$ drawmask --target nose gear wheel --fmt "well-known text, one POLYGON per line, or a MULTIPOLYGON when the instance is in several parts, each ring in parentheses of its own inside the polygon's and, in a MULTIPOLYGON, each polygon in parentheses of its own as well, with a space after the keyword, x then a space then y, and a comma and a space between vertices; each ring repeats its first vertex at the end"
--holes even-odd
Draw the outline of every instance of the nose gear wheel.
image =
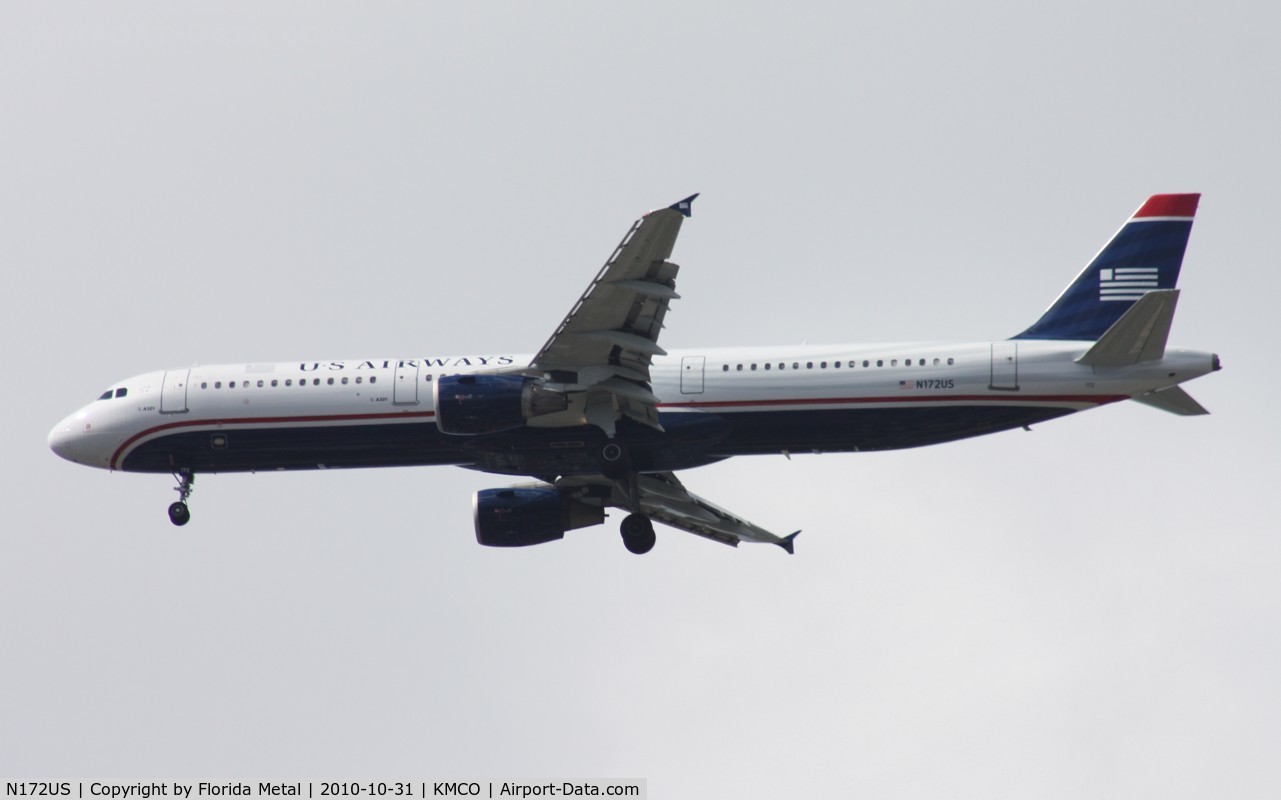
POLYGON ((183 526, 190 521, 191 516, 187 501, 194 489, 195 474, 188 469, 183 469, 174 473, 174 477, 178 482, 178 486, 174 487, 174 491, 179 492, 180 500, 171 504, 168 508, 168 515, 171 522, 176 526, 183 526))

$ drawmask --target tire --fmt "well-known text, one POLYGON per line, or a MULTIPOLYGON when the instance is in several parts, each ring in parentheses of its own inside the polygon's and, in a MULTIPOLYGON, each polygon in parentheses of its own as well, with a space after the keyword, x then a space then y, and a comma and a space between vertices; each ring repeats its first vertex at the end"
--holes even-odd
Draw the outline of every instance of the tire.
POLYGON ((625 547, 631 553, 639 555, 650 552, 656 543, 656 535, 651 521, 642 514, 631 514, 623 520, 620 529, 625 547))
POLYGON ((176 526, 182 526, 186 524, 190 521, 190 510, 186 504, 182 502, 173 502, 168 509, 168 514, 171 522, 176 526))

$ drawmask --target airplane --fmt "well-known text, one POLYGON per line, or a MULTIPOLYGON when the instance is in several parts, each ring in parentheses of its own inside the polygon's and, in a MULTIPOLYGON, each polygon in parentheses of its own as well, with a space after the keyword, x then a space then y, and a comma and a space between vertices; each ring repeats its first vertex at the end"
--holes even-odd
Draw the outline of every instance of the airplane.
POLYGON ((1166 348, 1180 290, 1175 289, 1200 194, 1150 196, 1033 325, 1012 337, 994 341, 708 348, 666 352, 658 343, 680 268, 668 259, 697 194, 638 219, 537 353, 328 360, 182 367, 145 373, 117 383, 52 428, 47 443, 64 460, 111 471, 173 474, 179 499, 167 508, 173 525, 187 525, 195 477, 207 473, 449 464, 533 481, 477 492, 473 499, 475 537, 481 545, 518 548, 563 539, 567 531, 603 524, 607 508, 625 512, 620 528, 625 548, 640 555, 655 546, 654 521, 725 544, 772 543, 793 554, 796 533, 780 536, 689 492, 675 473, 741 455, 857 452, 919 447, 1020 428, 1127 399, 1182 416, 1209 413, 1179 385, 1222 368, 1218 354, 1166 348))

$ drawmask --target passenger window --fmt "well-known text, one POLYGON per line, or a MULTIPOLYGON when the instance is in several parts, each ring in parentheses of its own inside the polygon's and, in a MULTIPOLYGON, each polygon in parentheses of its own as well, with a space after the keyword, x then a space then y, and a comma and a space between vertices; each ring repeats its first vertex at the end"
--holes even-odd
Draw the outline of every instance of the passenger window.
POLYGON ((285 384, 286 387, 291 387, 292 385, 292 379, 286 379, 285 384))
POLYGON ((736 365, 736 371, 742 371, 743 367, 741 363, 736 365))
POLYGON ((204 390, 208 388, 208 386, 207 382, 202 382, 200 387, 203 391, 204 390))
POLYGON ((257 381, 257 387, 259 388, 263 388, 264 386, 264 381, 260 379, 260 380, 257 381))
POLYGON ((766 370, 770 370, 772 366, 772 365, 768 362, 764 364, 764 369, 766 370))
POLYGON ((792 369, 797 370, 795 369, 799 369, 799 362, 793 362, 792 369))
POLYGON ((897 366, 898 364, 898 360, 896 359, 892 359, 890 363, 891 367, 897 366))
POLYGON ((376 382, 376 376, 371 376, 370 381, 368 381, 372 384, 376 382))
POLYGON ((806 368, 808 369, 812 369, 814 365, 812 361, 806 363, 806 368))
POLYGON ((954 359, 950 356, 947 360, 947 365, 951 366, 952 365, 954 364, 954 359))
POLYGON ((343 378, 342 376, 341 383, 344 385, 348 385, 349 381, 348 377, 344 376, 343 378))
POLYGON ((750 366, 751 371, 755 371, 757 368, 757 364, 753 362, 750 366))
POLYGON ((334 385, 334 378, 331 377, 327 379, 327 384, 330 385, 334 385))
POLYGON ((882 359, 878 359, 876 363, 877 367, 882 367, 884 366, 884 362, 882 359))
POLYGON ((214 383, 214 389, 218 389, 222 388, 222 384, 219 380, 214 383))
POLYGON ((826 361, 822 361, 821 363, 820 361, 820 368, 825 369, 827 368, 827 363, 826 361))
POLYGON ((318 378, 314 378, 312 384, 314 386, 319 386, 320 384, 320 379, 318 378))
POLYGON ((940 365, 940 359, 938 358, 934 358, 933 361, 933 365, 936 366, 940 365))
POLYGON ((867 368, 870 366, 870 362, 868 360, 864 360, 861 365, 865 368, 867 368))
POLYGON ((274 387, 278 387, 279 384, 277 379, 273 379, 271 382, 271 385, 274 389, 274 387))
POLYGON ((778 365, 778 369, 780 370, 784 370, 785 368, 785 363, 780 362, 778 365))
MULTIPOLYGON (((357 384, 361 384, 363 379, 361 376, 357 376, 355 380, 356 385, 357 384)), ((430 380, 430 376, 428 376, 427 380, 430 380)))

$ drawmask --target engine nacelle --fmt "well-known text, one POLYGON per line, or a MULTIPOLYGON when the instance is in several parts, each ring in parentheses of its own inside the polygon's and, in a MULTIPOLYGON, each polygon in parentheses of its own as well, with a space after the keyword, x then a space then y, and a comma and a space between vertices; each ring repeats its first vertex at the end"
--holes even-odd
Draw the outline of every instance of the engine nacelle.
POLYGON ((565 394, 545 387, 541 380, 517 375, 450 375, 439 378, 434 384, 433 395, 437 426, 444 434, 473 435, 499 432, 523 427, 527 419, 566 410, 569 401, 565 394))
POLYGON ((473 502, 476 538, 481 545, 496 547, 519 547, 545 543, 563 538, 565 531, 604 523, 604 509, 564 495, 553 487, 511 488, 483 490, 475 494, 473 502))

